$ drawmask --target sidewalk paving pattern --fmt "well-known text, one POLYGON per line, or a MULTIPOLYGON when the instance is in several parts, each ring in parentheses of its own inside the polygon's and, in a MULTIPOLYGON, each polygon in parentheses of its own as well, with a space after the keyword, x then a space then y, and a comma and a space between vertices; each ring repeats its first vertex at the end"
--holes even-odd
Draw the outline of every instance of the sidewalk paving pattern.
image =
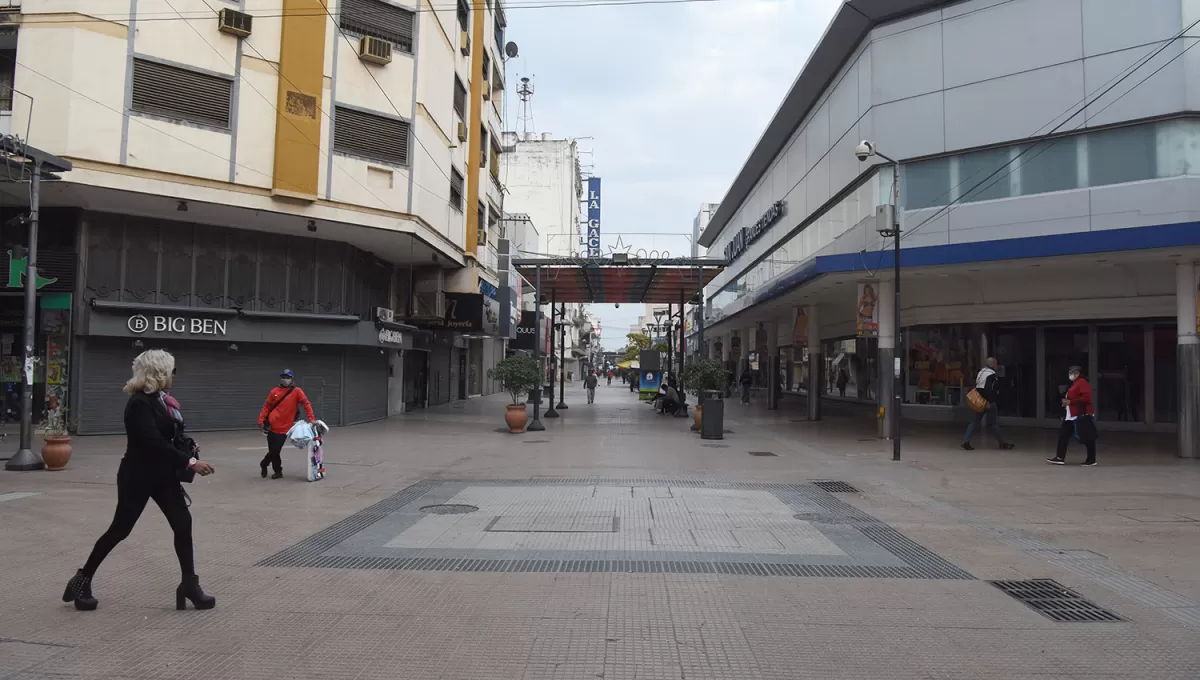
POLYGON ((1049 434, 1014 430, 1017 451, 957 450, 957 433, 927 425, 908 428, 903 462, 890 461, 890 444, 871 439, 871 425, 841 417, 810 424, 786 403, 778 413, 727 402, 726 439, 715 447, 688 431, 689 420, 659 417, 619 385, 602 386, 590 407, 579 384, 567 385, 568 409, 542 433, 499 435, 504 401, 491 397, 332 432, 327 440, 328 479, 307 484, 298 453, 286 451, 284 480, 260 480, 261 435, 246 432, 197 434, 218 473, 191 486, 200 582, 219 599, 214 611, 175 611, 172 592, 178 578, 168 526, 153 505, 95 577, 99 611, 82 613, 59 601, 62 587, 111 518, 122 437, 78 438, 66 472, 0 473, 0 680, 357 678, 363 680, 644 680, 1057 679, 1200 679, 1200 464, 1175 459, 1150 437, 1103 436, 1099 468, 1052 468, 1042 463, 1049 434), (1111 621, 1054 622, 990 582, 1052 579, 1071 592, 1041 591, 1073 608, 1075 594, 1112 613, 1111 621))

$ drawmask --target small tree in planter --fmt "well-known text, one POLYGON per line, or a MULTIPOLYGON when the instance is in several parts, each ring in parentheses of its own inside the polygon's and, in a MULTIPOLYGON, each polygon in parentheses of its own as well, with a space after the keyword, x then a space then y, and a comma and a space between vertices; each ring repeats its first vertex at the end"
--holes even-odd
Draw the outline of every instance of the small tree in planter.
POLYGON ((699 401, 700 394, 706 391, 721 391, 727 383, 728 375, 727 371, 720 361, 707 358, 699 358, 688 361, 681 372, 682 385, 687 393, 697 398, 696 405, 694 409, 694 429, 699 430, 702 417, 702 406, 699 401))
POLYGON ((488 378, 501 384, 502 389, 510 394, 512 400, 507 409, 505 419, 511 433, 523 433, 528 419, 525 403, 522 396, 539 387, 540 381, 538 365, 532 358, 516 355, 512 355, 503 359, 487 372, 488 378))

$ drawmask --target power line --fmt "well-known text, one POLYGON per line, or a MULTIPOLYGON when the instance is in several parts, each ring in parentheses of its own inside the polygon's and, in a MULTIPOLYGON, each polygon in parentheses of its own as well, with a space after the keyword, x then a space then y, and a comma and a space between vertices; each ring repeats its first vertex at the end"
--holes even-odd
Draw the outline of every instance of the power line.
MULTIPOLYGON (((539 0, 531 4, 506 4, 501 7, 506 12, 513 10, 552 9, 568 9, 598 7, 613 7, 692 4, 721 2, 730 0, 587 0, 580 2, 555 2, 547 0, 539 0)), ((121 14, 95 14, 69 20, 42 20, 30 19, 38 14, 23 15, 22 24, 64 24, 89 22, 152 21, 183 21, 208 19, 208 14, 199 12, 192 16, 169 16, 165 13, 121 14)), ((250 10, 254 18, 311 17, 322 17, 322 12, 302 10, 290 12, 281 11, 267 14, 255 14, 250 10)), ((402 8, 411 13, 421 12, 454 11, 457 7, 456 3, 451 5, 429 6, 418 8, 402 8)), ((355 12, 355 16, 366 16, 391 13, 391 10, 368 11, 355 12)), ((323 14, 328 14, 327 8, 323 14)))

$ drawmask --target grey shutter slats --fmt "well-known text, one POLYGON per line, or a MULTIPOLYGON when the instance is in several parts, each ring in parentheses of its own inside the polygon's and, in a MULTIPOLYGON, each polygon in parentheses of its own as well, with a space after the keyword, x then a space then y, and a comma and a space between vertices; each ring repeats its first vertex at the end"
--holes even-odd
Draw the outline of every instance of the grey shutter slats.
POLYGON ((373 349, 347 348, 345 355, 345 405, 346 425, 349 425, 387 418, 388 380, 388 357, 373 349))
POLYGON ((230 125, 230 111, 233 80, 147 60, 135 58, 133 62, 132 107, 134 111, 228 129, 230 125))
POLYGON ((408 122, 392 118, 365 113, 357 110, 338 106, 335 110, 333 151, 362 157, 396 165, 409 165, 409 146, 410 126, 408 122))
POLYGON ((392 42, 400 50, 411 53, 412 47, 414 16, 411 11, 377 0, 341 0, 340 23, 343 30, 363 35, 375 37, 392 42))
POLYGON ((450 196, 449 201, 453 207, 460 211, 463 211, 464 177, 455 168, 451 168, 450 185, 450 196))
POLYGON ((465 111, 466 107, 467 92, 465 86, 459 78, 455 76, 453 100, 453 104, 454 110, 458 113, 459 117, 465 119, 466 117, 465 111))

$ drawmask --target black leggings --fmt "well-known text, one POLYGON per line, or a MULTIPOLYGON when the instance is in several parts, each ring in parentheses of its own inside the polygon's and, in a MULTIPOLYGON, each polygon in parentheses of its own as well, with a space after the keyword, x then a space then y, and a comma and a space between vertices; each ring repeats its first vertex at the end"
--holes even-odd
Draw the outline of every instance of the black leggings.
POLYGON ((266 467, 270 465, 276 473, 281 472, 282 468, 281 452, 287 441, 287 435, 272 432, 267 435, 268 452, 260 464, 260 467, 266 467))
POLYGON ((83 569, 84 573, 93 576, 101 563, 118 543, 128 537, 150 499, 154 500, 166 518, 174 533, 174 545, 184 579, 195 575, 192 533, 192 520, 181 484, 177 481, 169 478, 147 479, 141 475, 139 470, 132 469, 135 465, 122 460, 117 479, 118 501, 113 520, 109 528, 97 541, 83 569))

